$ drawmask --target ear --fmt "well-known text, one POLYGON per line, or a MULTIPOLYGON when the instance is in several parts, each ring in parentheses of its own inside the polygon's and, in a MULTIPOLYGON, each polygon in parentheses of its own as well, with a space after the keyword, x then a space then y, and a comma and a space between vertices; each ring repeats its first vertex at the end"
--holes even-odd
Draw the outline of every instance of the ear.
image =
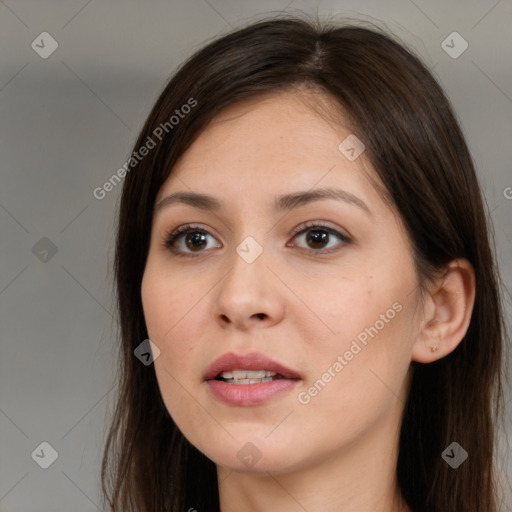
POLYGON ((424 313, 417 339, 413 346, 412 354, 412 360, 422 363, 430 363, 451 353, 460 343, 467 331, 472 315, 475 297, 475 277, 473 267, 469 261, 463 258, 454 260, 447 265, 445 274, 434 283, 433 283, 424 304, 424 313))

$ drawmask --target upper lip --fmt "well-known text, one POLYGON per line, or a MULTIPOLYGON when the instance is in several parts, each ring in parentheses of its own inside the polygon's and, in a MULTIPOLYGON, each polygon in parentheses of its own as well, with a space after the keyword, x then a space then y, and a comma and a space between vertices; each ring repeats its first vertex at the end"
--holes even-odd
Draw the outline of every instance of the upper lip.
POLYGON ((204 375, 204 381, 213 379, 221 373, 225 371, 240 370, 265 370, 274 372, 286 378, 293 379, 302 379, 301 375, 297 372, 284 366, 280 363, 270 358, 263 354, 254 352, 240 355, 230 352, 224 354, 212 362, 204 375))

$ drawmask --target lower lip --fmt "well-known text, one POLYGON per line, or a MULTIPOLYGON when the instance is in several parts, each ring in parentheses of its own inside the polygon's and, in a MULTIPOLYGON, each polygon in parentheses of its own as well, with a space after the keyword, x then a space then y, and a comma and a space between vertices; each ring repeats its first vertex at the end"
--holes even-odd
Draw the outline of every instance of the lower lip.
POLYGON ((242 406, 249 406, 263 403, 280 394, 290 390, 297 385, 300 379, 280 379, 265 383, 247 384, 231 384, 215 379, 206 381, 214 396, 220 400, 231 405, 242 406))

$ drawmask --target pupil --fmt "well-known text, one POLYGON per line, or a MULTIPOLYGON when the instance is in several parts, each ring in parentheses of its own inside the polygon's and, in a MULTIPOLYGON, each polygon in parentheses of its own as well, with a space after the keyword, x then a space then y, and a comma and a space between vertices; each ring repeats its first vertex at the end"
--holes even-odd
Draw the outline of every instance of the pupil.
POLYGON ((320 248, 322 248, 323 247, 322 242, 326 242, 327 236, 328 238, 328 233, 324 231, 318 230, 312 230, 308 233, 310 233, 307 237, 308 243, 313 243, 316 249, 317 248, 316 244, 320 244, 320 248))
POLYGON ((200 249, 206 244, 205 241, 205 234, 197 232, 196 233, 188 234, 186 238, 186 243, 189 249, 199 248, 200 249), (197 240, 198 241, 202 241, 204 245, 196 245, 197 240))

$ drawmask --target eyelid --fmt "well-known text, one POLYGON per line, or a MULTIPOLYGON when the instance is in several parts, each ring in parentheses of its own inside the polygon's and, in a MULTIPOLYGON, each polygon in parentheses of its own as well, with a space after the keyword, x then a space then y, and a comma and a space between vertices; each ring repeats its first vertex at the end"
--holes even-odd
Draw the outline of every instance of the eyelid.
POLYGON ((323 228, 327 231, 337 234, 348 240, 352 240, 352 236, 345 230, 341 230, 341 228, 335 227, 325 221, 305 221, 292 230, 293 235, 299 234, 304 231, 316 227, 323 228))

